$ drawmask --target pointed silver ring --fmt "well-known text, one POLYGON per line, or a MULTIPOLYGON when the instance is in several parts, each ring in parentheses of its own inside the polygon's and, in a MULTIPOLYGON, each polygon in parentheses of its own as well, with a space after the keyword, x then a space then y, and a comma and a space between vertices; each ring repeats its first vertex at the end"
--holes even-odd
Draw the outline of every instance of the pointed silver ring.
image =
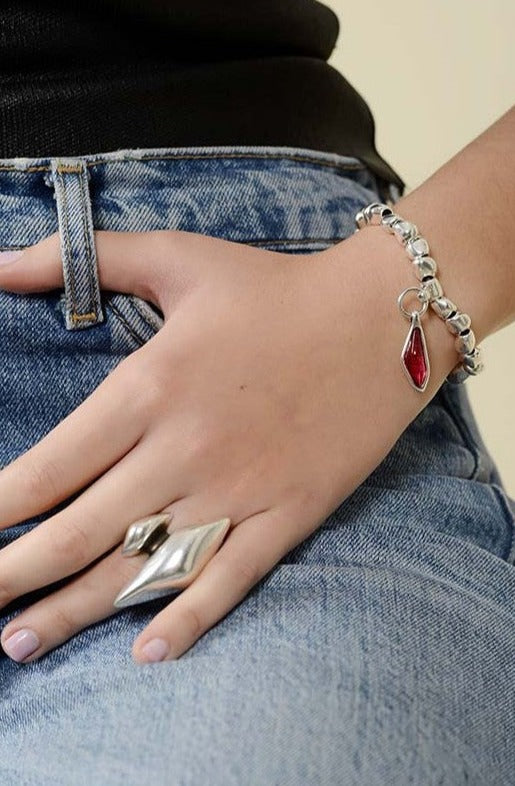
POLYGON ((168 532, 167 527, 174 514, 169 512, 156 514, 134 522, 128 527, 122 549, 122 556, 130 557, 143 553, 150 555, 139 572, 120 592, 113 603, 116 608, 123 608, 177 592, 189 585, 200 573, 207 563, 220 547, 231 524, 230 518, 225 518, 203 525, 181 528, 168 532))

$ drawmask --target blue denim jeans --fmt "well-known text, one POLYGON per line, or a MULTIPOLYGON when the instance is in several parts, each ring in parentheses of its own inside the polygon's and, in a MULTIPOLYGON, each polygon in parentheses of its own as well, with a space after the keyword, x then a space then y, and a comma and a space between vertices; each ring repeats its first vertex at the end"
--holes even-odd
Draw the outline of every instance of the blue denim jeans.
MULTIPOLYGON (((21 666, 2 654, 0 661, 0 785, 5 786, 114 786, 131 784, 185 786, 345 786, 515 784, 515 580, 514 507, 480 434, 467 397, 467 387, 444 384, 375 470, 327 519, 318 530, 287 554, 241 603, 178 660, 143 666, 132 661, 130 644, 170 597, 131 607, 93 625, 37 661, 21 666)), ((60 230, 65 287, 50 292, 22 295, 0 291, 1 466, 6 465, 40 439, 78 406, 124 357, 152 338, 163 324, 158 308, 138 297, 99 289, 93 229, 130 230, 181 229, 295 254, 318 251, 352 234, 355 210, 380 197, 399 197, 355 158, 308 149, 262 146, 220 146, 116 151, 79 157, 0 160, 0 249, 20 248, 60 230)), ((0 532, 2 547, 70 503, 70 498, 52 510, 0 532)), ((21 597, 1 612, 1 626, 22 610, 66 580, 21 597)))

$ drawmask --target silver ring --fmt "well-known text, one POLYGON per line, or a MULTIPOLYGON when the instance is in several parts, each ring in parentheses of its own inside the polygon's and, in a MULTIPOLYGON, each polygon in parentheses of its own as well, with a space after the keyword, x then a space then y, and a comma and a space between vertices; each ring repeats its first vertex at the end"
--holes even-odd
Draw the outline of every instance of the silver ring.
POLYGON ((231 524, 230 518, 225 518, 203 525, 176 529, 169 533, 167 527, 173 517, 173 513, 159 513, 134 522, 128 527, 122 549, 122 556, 130 557, 145 553, 150 555, 140 571, 120 592, 113 603, 116 608, 123 608, 177 592, 189 585, 200 573, 207 563, 220 547, 231 524))

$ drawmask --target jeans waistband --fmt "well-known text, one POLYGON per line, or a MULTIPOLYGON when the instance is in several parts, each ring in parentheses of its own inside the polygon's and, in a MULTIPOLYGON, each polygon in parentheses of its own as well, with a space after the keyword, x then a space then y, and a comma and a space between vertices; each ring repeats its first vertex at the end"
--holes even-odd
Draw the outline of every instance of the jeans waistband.
POLYGON ((350 175, 365 187, 374 189, 385 199, 396 201, 400 196, 400 188, 394 183, 382 179, 357 157, 307 148, 300 148, 285 146, 251 145, 212 145, 210 146, 195 146, 121 149, 70 157, 66 155, 58 156, 0 158, 0 174, 4 180, 9 174, 50 172, 53 163, 81 160, 87 169, 103 167, 107 178, 116 178, 115 166, 120 163, 141 165, 146 162, 159 161, 176 162, 210 160, 228 161, 260 159, 263 163, 284 161, 284 164, 303 166, 314 165, 331 169, 342 174, 350 175))
POLYGON ((67 307, 66 326, 69 330, 86 328, 104 320, 96 264, 94 230, 143 231, 174 229, 197 232, 278 250, 282 248, 294 252, 319 250, 343 239, 354 231, 354 212, 378 196, 383 186, 389 198, 396 195, 396 185, 389 183, 380 183, 374 173, 355 157, 304 148, 242 145, 124 149, 76 156, 0 159, 0 248, 18 248, 33 244, 58 230, 61 237, 61 251, 67 307))

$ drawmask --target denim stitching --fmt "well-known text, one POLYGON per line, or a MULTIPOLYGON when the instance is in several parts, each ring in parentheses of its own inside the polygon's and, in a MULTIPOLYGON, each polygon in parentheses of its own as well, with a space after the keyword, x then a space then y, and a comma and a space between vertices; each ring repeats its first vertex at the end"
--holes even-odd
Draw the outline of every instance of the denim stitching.
MULTIPOLYGON (((244 244, 252 245, 285 244, 308 244, 312 243, 321 244, 325 244, 330 243, 335 244, 347 239, 348 239, 348 236, 331 238, 321 237, 293 238, 283 238, 248 240, 243 239, 239 241, 237 240, 232 242, 241 242, 244 244)), ((25 246, 10 246, 0 246, 0 250, 16 250, 25 248, 25 246)))
POLYGON ((215 153, 179 154, 173 154, 132 156, 115 159, 106 159, 88 162, 86 166, 94 166, 97 164, 105 164, 113 162, 121 161, 125 162, 139 160, 145 161, 149 160, 187 159, 185 160, 196 159, 223 158, 227 159, 236 158, 267 159, 272 160, 283 159, 311 163, 315 163, 334 168, 339 168, 347 170, 361 170, 367 168, 362 164, 340 163, 325 161, 316 157, 302 156, 294 154, 290 155, 283 153, 277 154, 233 152, 235 153, 215 153))
POLYGON ((74 267, 72 263, 72 254, 69 236, 67 196, 66 188, 64 182, 64 178, 58 164, 56 168, 56 172, 62 191, 62 195, 63 209, 62 213, 63 217, 62 224, 62 228, 66 250, 68 257, 68 263, 66 266, 66 270, 70 284, 70 291, 72 306, 72 312, 76 312, 75 289, 74 267))
POLYGON ((111 310, 113 314, 118 320, 126 328, 128 332, 141 347, 147 342, 137 334, 129 323, 125 319, 121 313, 110 300, 106 304, 107 308, 111 310))
POLYGON ((19 174, 24 174, 27 172, 33 172, 42 171, 47 172, 49 167, 45 165, 33 166, 22 169, 13 165, 13 166, 0 165, 0 171, 13 171, 21 173, 19 174))
POLYGON ((511 528, 511 543, 505 560, 511 564, 515 564, 515 515, 508 503, 505 490, 496 483, 488 483, 501 508, 504 516, 511 528))
POLYGON ((444 408, 459 432, 465 447, 469 450, 474 462, 474 466, 472 474, 469 479, 473 480, 477 478, 480 468, 480 460, 479 449, 475 442, 466 422, 450 401, 448 396, 447 387, 448 383, 444 382, 439 391, 444 408))
MULTIPOLYGON (((141 345, 145 344, 149 340, 163 327, 158 327, 150 320, 148 316, 141 308, 135 296, 128 294, 117 292, 115 294, 122 299, 122 305, 127 304, 136 312, 144 326, 153 334, 149 337, 145 336, 144 333, 139 332, 136 326, 132 325, 129 321, 133 315, 129 313, 124 314, 118 307, 113 304, 112 300, 109 300, 109 306, 115 311, 120 320, 128 329, 131 335, 139 341, 141 345)), ((156 313, 156 318, 160 317, 156 313)))
POLYGON ((79 173, 79 175, 82 171, 81 167, 77 166, 61 164, 58 164, 57 169, 60 173, 79 173))
MULTIPOLYGON (((287 238, 248 240, 240 241, 246 244, 252 245, 285 244, 290 244, 329 243, 337 243, 347 239, 347 235, 346 237, 326 238, 317 238, 313 237, 301 238, 287 238)), ((238 240, 233 242, 239 242, 238 240)))
POLYGON ((93 296, 91 274, 91 250, 84 207, 87 196, 84 192, 84 168, 80 165, 65 164, 58 162, 55 168, 62 192, 63 217, 62 222, 62 228, 66 250, 68 256, 66 268, 70 289, 71 308, 70 317, 73 323, 92 321, 97 321, 96 302, 93 296), (69 235, 69 209, 66 180, 62 173, 79 174, 79 188, 81 199, 78 208, 80 210, 87 253, 87 270, 90 293, 90 303, 94 309, 84 313, 78 313, 76 289, 75 267, 73 263, 73 255, 69 235))
POLYGON ((80 207, 81 216, 83 227, 83 233, 85 242, 87 259, 86 260, 86 266, 90 295, 90 302, 94 310, 83 315, 73 314, 72 316, 74 320, 97 319, 96 310, 97 301, 95 289, 96 289, 95 281, 94 266, 96 264, 95 259, 94 252, 91 247, 86 212, 89 199, 89 191, 86 190, 85 179, 85 171, 81 166, 79 178, 79 185, 82 199, 80 207))
MULTIPOLYGON (((241 158, 273 160, 282 159, 316 164, 325 167, 347 171, 361 171, 366 169, 365 164, 351 163, 340 163, 322 160, 315 157, 303 156, 284 153, 278 154, 254 153, 218 153, 214 152, 202 154, 174 154, 130 156, 110 159, 101 159, 93 161, 84 161, 84 166, 89 167, 113 163, 137 161, 145 161, 175 159, 177 160, 206 159, 212 158, 221 159, 241 158)), ((48 165, 38 165, 30 166, 22 170, 16 165, 0 165, 0 171, 17 171, 21 173, 43 171, 47 171, 48 165)))
MULTIPOLYGON (((145 312, 141 307, 137 300, 130 295, 128 296, 131 300, 133 306, 135 310, 141 318, 151 330, 155 333, 156 331, 156 326, 150 320, 145 312)), ((159 319, 159 316, 156 312, 156 319, 159 319)))
POLYGON ((96 320, 97 316, 95 311, 81 314, 78 314, 74 312, 71 315, 73 322, 79 322, 89 320, 96 320))

